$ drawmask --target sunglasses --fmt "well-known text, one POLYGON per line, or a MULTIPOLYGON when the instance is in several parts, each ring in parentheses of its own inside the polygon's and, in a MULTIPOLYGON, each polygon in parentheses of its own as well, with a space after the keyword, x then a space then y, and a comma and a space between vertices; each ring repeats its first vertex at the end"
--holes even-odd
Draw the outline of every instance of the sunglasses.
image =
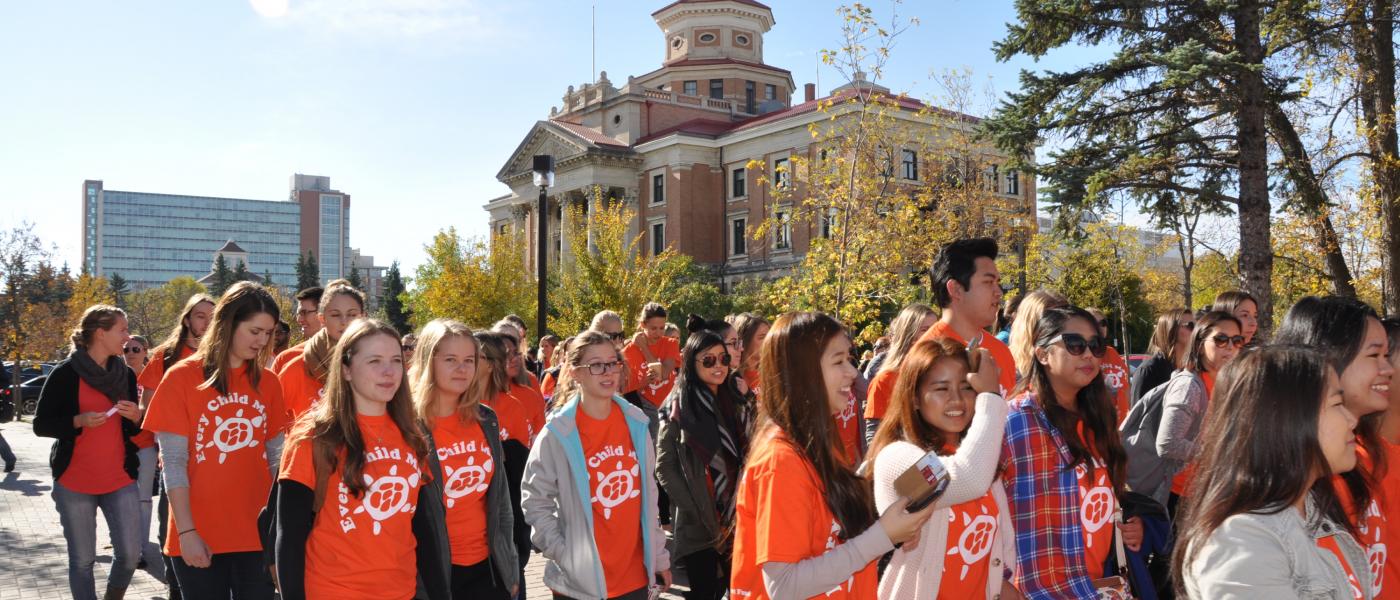
POLYGON ((1194 330, 1195 324, 1194 322, 1184 322, 1180 324, 1181 327, 1186 329, 1189 331, 1194 330))
POLYGON ((415 350, 416 346, 413 344, 404 344, 402 347, 404 351, 411 352, 415 350))
POLYGON ((138 346, 133 347, 125 347, 124 349, 126 353, 131 354, 137 354, 145 352, 145 348, 138 346))
POLYGON ((1082 356, 1087 349, 1095 358, 1102 358, 1106 354, 1107 346, 1101 337, 1097 336, 1086 339, 1083 335, 1072 333, 1062 333, 1044 344, 1040 347, 1047 347, 1057 343, 1062 343, 1066 351, 1073 356, 1082 356))
POLYGON ((605 332, 610 339, 616 341, 625 339, 625 334, 622 332, 613 332, 609 333, 605 332))
POLYGON ((620 361, 613 361, 609 362, 603 362, 577 366, 581 368, 586 368, 592 375, 602 375, 611 371, 615 371, 621 369, 625 364, 620 361))
POLYGON ((1217 334, 1210 338, 1218 348, 1223 348, 1228 344, 1237 349, 1243 347, 1245 343, 1245 338, 1241 335, 1230 336, 1223 334, 1217 334))
POLYGON ((707 355, 699 358, 699 363, 704 368, 714 368, 717 364, 724 365, 728 365, 731 359, 731 355, 727 352, 721 355, 707 355))

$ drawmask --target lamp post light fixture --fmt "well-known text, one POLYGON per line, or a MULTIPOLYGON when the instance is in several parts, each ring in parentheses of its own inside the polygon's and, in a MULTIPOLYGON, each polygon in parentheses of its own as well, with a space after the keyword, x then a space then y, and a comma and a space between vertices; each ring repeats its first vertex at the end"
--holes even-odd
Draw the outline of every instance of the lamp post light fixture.
POLYGON ((537 318, 536 333, 541 338, 546 335, 547 315, 547 245, 548 241, 547 218, 547 189, 554 185, 554 160, 552 155, 533 155, 533 184, 539 188, 536 223, 537 231, 537 318))

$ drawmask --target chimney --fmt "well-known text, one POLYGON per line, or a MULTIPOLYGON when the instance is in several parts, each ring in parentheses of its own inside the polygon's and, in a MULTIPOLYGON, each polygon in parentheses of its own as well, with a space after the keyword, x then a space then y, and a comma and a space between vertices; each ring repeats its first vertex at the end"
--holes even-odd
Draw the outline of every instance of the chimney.
POLYGON ((810 102, 816 100, 816 88, 815 84, 811 83, 806 83, 804 86, 804 102, 810 102))

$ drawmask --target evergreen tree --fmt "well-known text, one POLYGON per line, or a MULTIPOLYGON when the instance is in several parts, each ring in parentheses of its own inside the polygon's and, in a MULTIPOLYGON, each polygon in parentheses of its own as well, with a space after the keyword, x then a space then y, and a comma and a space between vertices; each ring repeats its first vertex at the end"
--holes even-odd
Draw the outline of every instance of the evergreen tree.
POLYGON ((237 282, 249 280, 251 278, 245 262, 239 261, 234 270, 230 284, 237 282))
POLYGON ((263 277, 263 284, 270 288, 277 286, 273 280, 270 270, 265 270, 263 277))
POLYGON ((109 286, 117 306, 124 309, 126 294, 130 292, 128 283, 119 273, 113 273, 109 279, 109 286))
POLYGON ((351 286, 362 291, 365 291, 363 281, 359 273, 359 269, 352 267, 347 280, 351 286))
POLYGON ((216 258, 214 272, 214 277, 210 284, 209 288, 210 294, 216 298, 220 297, 233 282, 233 272, 229 269, 223 254, 219 254, 216 258))
POLYGON ((386 272, 383 281, 383 296, 381 303, 387 320, 399 331, 411 331, 410 319, 412 313, 404 305, 403 297, 406 292, 406 284, 401 274, 398 261, 394 261, 386 272))
POLYGON ((298 289, 304 289, 319 286, 321 278, 319 268, 314 252, 308 249, 302 272, 298 273, 298 289))

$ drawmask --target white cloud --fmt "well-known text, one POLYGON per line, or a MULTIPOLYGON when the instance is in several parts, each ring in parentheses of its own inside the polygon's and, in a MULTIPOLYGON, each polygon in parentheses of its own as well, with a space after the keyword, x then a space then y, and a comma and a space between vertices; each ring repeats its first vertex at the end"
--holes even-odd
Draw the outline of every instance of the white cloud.
POLYGON ((416 39, 469 40, 476 42, 498 38, 505 33, 503 20, 476 0, 294 0, 285 18, 273 21, 316 31, 371 39, 384 38, 393 40, 416 39))

